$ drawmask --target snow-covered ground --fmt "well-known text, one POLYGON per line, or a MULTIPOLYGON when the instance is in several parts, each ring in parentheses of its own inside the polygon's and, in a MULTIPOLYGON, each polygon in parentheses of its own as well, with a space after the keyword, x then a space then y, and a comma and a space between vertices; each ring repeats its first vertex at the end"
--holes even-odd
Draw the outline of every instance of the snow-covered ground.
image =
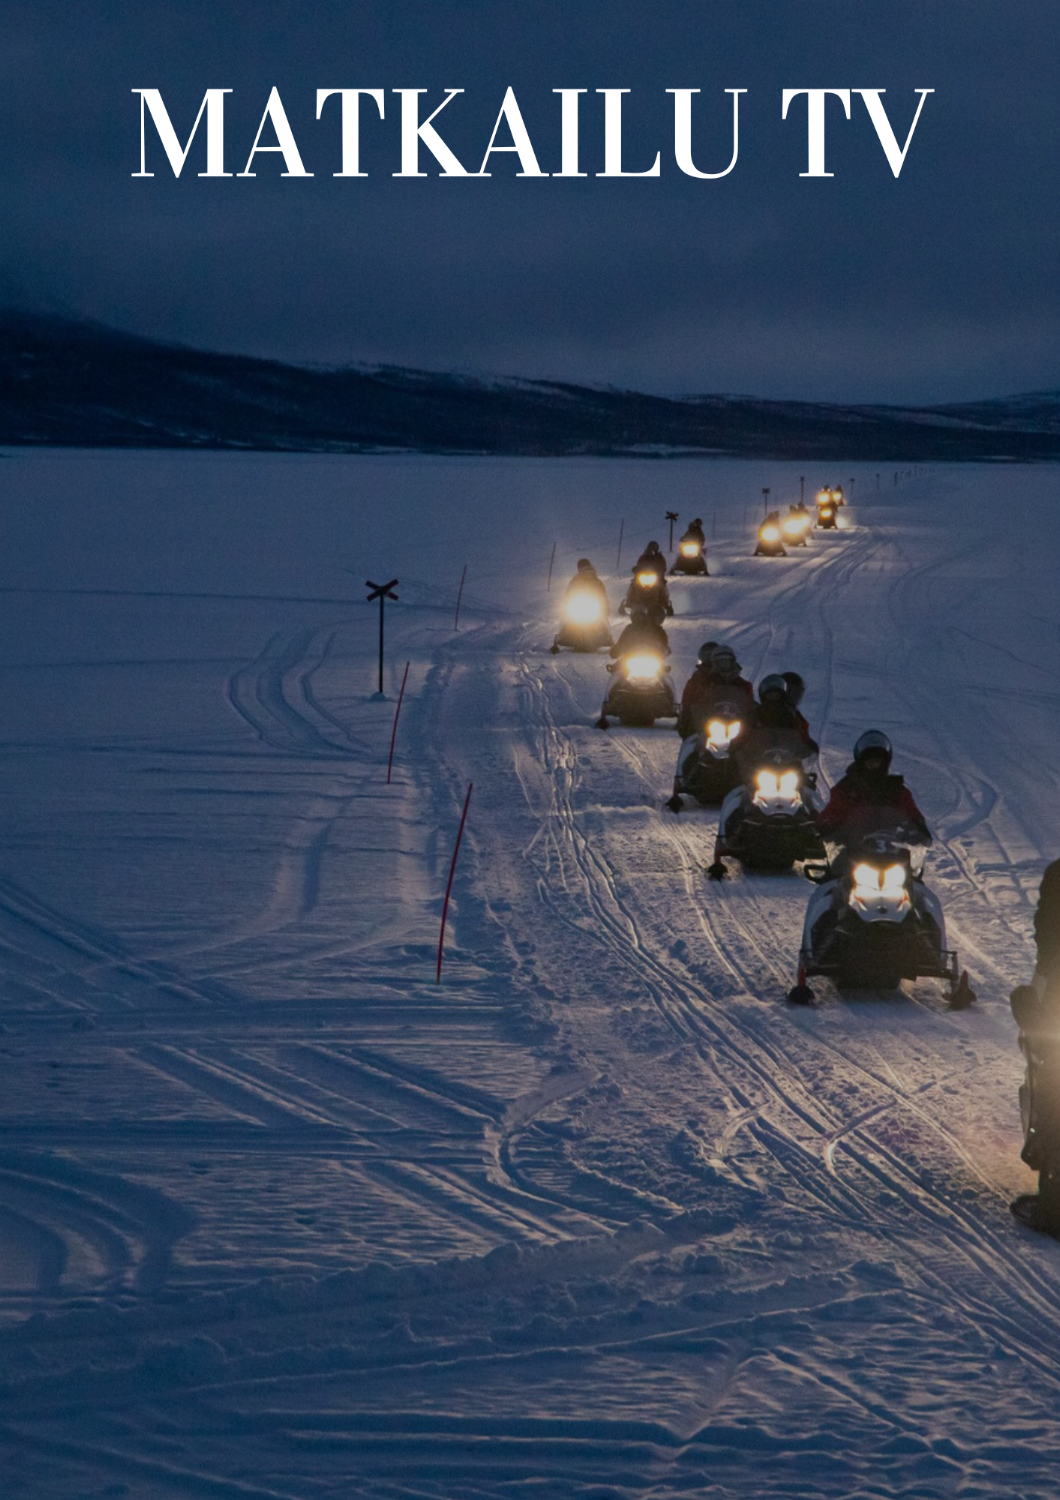
POLYGON ((1060 851, 1060 536, 1055 468, 867 469, 807 472, 807 487, 856 478, 848 529, 782 561, 749 556, 764 485, 777 503, 798 495, 798 466, 764 464, 16 452, 0 456, 3 729, 0 744, 0 1490, 5 1498, 388 1497, 1056 1497, 1060 1423, 1060 1246, 1017 1227, 1006 1204, 1035 1181, 1019 1161, 1019 1057, 1006 994, 1031 969, 1031 917, 1042 866, 1060 851), (716 814, 664 812, 678 742, 671 729, 597 731, 604 659, 548 656, 558 592, 583 552, 616 582, 620 523, 624 571, 670 509, 705 518, 714 577, 675 583, 674 674, 682 682, 704 637, 732 641, 749 676, 792 667, 808 679, 805 707, 834 781, 861 729, 882 727, 938 837, 927 871, 980 997, 972 1011, 950 1013, 935 982, 800 1012, 784 1005, 810 886, 797 876, 705 880, 716 814), (434 977, 441 901, 467 783, 474 783, 440 987, 434 977), (375 698, 378 613, 362 584, 399 577, 389 611, 385 701, 375 698), (391 785, 385 778, 395 697, 410 662, 391 785))

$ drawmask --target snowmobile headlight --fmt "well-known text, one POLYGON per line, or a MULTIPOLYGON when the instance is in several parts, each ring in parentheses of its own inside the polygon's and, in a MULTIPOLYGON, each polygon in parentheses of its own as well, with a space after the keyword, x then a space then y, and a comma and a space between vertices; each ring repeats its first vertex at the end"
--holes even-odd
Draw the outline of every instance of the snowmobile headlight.
POLYGON ((910 900, 906 885, 906 871, 902 865, 894 865, 883 869, 867 862, 854 866, 850 904, 868 919, 892 921, 901 921, 909 910, 910 900))
POLYGON ((740 721, 727 721, 720 719, 713 719, 707 724, 706 728, 708 748, 716 752, 727 751, 732 742, 740 732, 742 726, 740 721))
POLYGON ((822 518, 831 518, 834 513, 834 508, 830 505, 823 505, 819 507, 819 513, 822 518))
POLYGON ((798 787, 798 773, 793 770, 782 773, 779 779, 779 794, 783 796, 792 797, 796 794, 798 787))
POLYGON ((794 517, 789 517, 784 520, 782 527, 785 536, 790 537, 796 537, 801 534, 802 524, 798 518, 794 517))
POLYGON ((698 556, 700 551, 699 544, 693 541, 683 541, 679 544, 681 555, 686 558, 694 558, 698 556))
POLYGON ((660 674, 662 663, 661 658, 653 654, 644 653, 635 655, 627 658, 626 667, 626 675, 631 682, 649 682, 657 680, 660 674))
POLYGON ((636 573, 636 581, 639 586, 643 588, 653 588, 659 583, 659 577, 657 573, 653 571, 644 571, 636 573))
POLYGON ((780 538, 780 530, 776 525, 770 524, 761 528, 760 535, 761 539, 768 543, 776 543, 780 538))
POLYGON ((779 789, 778 779, 774 771, 762 770, 755 775, 755 784, 757 792, 764 797, 774 797, 778 795, 779 789))
POLYGON ((597 595, 586 590, 572 595, 567 602, 565 610, 568 621, 573 624, 586 625, 597 622, 602 616, 602 602, 597 595))

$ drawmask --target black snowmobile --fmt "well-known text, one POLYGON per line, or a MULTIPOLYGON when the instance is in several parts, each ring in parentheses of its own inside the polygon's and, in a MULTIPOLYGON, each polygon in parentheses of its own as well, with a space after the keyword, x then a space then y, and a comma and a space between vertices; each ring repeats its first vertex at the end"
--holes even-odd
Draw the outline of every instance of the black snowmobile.
POLYGON ((712 879, 723 879, 727 872, 722 858, 727 855, 738 859, 746 868, 778 871, 790 868, 795 861, 822 858, 826 848, 813 820, 824 804, 815 766, 815 754, 793 737, 779 736, 776 747, 756 756, 753 765, 742 767, 745 781, 728 795, 722 805, 713 862, 708 871, 712 879))
POLYGON ((551 648, 553 655, 565 647, 577 652, 593 652, 604 646, 610 646, 613 640, 608 620, 605 600, 601 590, 593 587, 575 588, 569 589, 562 606, 560 625, 551 648))
POLYGON ((608 729, 608 716, 617 718, 623 725, 634 727, 651 727, 657 718, 676 717, 677 713, 674 690, 670 678, 671 669, 658 651, 637 649, 606 668, 613 677, 597 723, 597 728, 608 729))
POLYGON ((706 555, 705 536, 700 522, 694 522, 679 540, 677 554, 670 570, 671 575, 696 576, 709 576, 706 555))
POLYGON ((777 511, 772 511, 765 519, 758 530, 754 556, 775 557, 783 557, 787 555, 783 539, 782 525, 777 511))
POLYGON ((883 831, 837 853, 832 862, 806 866, 804 872, 816 885, 806 913, 796 984, 788 996, 795 1003, 812 1004, 814 996, 806 981, 812 974, 830 978, 839 989, 896 989, 903 978, 936 977, 948 981, 950 1008, 961 1009, 976 999, 965 972, 959 969, 956 951, 948 949, 941 903, 921 879, 922 848, 912 830, 883 831))
POLYGON ((666 805, 675 813, 681 810, 681 795, 688 795, 704 805, 718 805, 739 785, 740 777, 737 755, 739 738, 745 727, 746 699, 733 699, 727 702, 719 697, 709 718, 699 733, 682 743, 675 775, 673 793, 666 805))
POLYGON ((654 563, 635 569, 629 587, 620 607, 620 613, 632 615, 638 608, 644 608, 650 617, 658 623, 674 613, 663 567, 654 563))

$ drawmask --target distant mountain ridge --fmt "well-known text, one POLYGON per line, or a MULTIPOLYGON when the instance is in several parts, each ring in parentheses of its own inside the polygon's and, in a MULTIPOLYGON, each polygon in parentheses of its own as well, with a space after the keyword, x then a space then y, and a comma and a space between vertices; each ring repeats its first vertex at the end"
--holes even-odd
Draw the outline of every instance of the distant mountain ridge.
POLYGON ((257 358, 206 352, 146 339, 93 324, 37 314, 0 313, 0 445, 358 452, 403 451, 458 454, 666 456, 700 455, 877 461, 1026 461, 1060 459, 1060 392, 1046 392, 932 407, 845 405, 710 395, 674 398, 560 382, 508 379, 486 380, 391 367, 322 369, 257 358))

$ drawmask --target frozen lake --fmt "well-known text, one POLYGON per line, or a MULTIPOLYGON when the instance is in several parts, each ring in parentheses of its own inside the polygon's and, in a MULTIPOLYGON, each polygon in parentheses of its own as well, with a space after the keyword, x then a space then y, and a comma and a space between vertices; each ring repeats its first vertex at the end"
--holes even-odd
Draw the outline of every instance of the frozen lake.
POLYGON ((1060 1432, 1060 1247, 1017 1227, 1006 1204, 1035 1181, 1019 1161, 1019 1056, 1006 996, 1032 966, 1031 919, 1043 865, 1060 851, 1057 469, 840 467, 703 461, 503 460, 24 451, 0 454, 3 731, 0 737, 0 1330, 4 1496, 537 1497, 1052 1497, 1060 1432), (926 870, 980 998, 971 1012, 949 1013, 936 981, 800 1012, 785 1007, 810 886, 794 874, 705 881, 717 814, 665 812, 678 742, 671 728, 594 730, 606 679, 602 657, 549 656, 557 599, 580 554, 593 558, 612 595, 649 536, 667 545, 666 511, 704 518, 712 577, 674 583, 673 676, 680 687, 704 637, 732 643, 749 677, 795 668, 829 781, 841 776, 859 732, 881 727, 937 838, 926 870), (844 529, 783 560, 750 556, 761 508, 794 500, 839 481, 853 500, 844 529), (474 782, 440 988, 434 981, 441 901, 467 783, 474 782), (385 699, 375 697, 379 618, 363 584, 399 578, 388 610, 385 699), (389 786, 385 770, 404 664, 410 668, 389 786))

